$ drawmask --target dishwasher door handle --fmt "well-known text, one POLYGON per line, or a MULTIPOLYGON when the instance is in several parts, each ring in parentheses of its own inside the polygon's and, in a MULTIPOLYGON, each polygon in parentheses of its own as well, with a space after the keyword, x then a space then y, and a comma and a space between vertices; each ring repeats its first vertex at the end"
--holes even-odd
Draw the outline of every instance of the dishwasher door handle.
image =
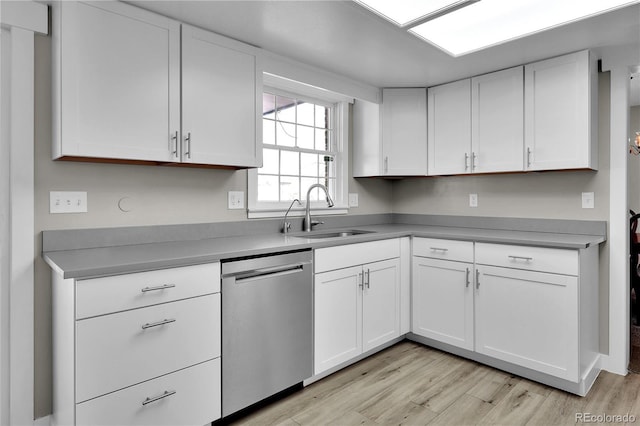
POLYGON ((281 266, 265 268, 231 274, 222 277, 225 278, 235 278, 235 282, 239 284, 260 279, 264 279, 297 273, 303 270, 305 265, 310 263, 300 263, 298 264, 281 266))

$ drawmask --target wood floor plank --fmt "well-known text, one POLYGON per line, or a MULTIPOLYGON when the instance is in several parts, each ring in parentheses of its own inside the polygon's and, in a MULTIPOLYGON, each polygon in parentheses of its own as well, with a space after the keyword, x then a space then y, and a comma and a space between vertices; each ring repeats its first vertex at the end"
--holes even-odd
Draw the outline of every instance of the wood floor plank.
POLYGON ((586 403, 584 408, 585 412, 595 414, 622 415, 630 412, 637 402, 640 395, 640 376, 635 374, 629 374, 626 376, 622 376, 602 371, 599 376, 588 395, 585 397, 586 403))
POLYGON ((567 425, 572 425, 576 424, 576 414, 583 412, 586 404, 585 398, 562 391, 554 389, 548 396, 531 418, 527 421, 527 426, 544 426, 567 425))
POLYGON ((383 407, 382 413, 373 419, 377 424, 382 425, 425 425, 438 415, 437 414, 420 405, 416 404, 411 401, 406 401, 389 406, 383 407))
POLYGON ((525 425, 535 414, 546 398, 535 391, 535 387, 530 386, 530 382, 524 380, 519 382, 516 386, 477 423, 481 425, 525 425))
POLYGON ((491 369, 491 372, 478 380, 467 393, 468 394, 484 401, 495 405, 506 395, 510 392, 513 387, 519 383, 522 379, 505 372, 499 370, 491 369))
POLYGON ((430 422, 428 426, 453 425, 474 425, 490 411, 495 406, 490 403, 483 400, 467 394, 464 394, 430 422))

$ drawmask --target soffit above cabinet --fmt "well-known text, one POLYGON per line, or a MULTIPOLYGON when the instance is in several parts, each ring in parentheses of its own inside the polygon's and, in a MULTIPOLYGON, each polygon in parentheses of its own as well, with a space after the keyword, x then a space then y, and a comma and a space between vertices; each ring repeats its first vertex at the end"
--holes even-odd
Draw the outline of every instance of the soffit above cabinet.
POLYGON ((427 44, 349 1, 137 1, 128 2, 187 23, 263 48, 269 51, 379 87, 393 87, 430 86, 588 48, 618 45, 639 44, 640 22, 640 6, 636 5, 557 28, 456 59, 427 44))

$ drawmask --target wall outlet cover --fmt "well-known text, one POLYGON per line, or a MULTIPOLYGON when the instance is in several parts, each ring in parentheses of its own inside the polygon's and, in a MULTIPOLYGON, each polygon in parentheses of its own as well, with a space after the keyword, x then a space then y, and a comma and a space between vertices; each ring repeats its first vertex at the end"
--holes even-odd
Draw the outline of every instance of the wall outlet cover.
POLYGON ((88 212, 87 197, 87 191, 50 191, 50 213, 54 214, 65 213, 84 213, 88 212))
POLYGON ((348 196, 348 201, 349 207, 358 207, 358 193, 349 193, 348 196))
POLYGON ((469 206, 472 207, 478 207, 478 194, 469 194, 469 206))
POLYGON ((583 192, 582 195, 582 208, 585 209, 593 209, 595 206, 595 197, 594 192, 583 192))
POLYGON ((228 191, 228 209, 245 209, 244 196, 244 191, 228 191))

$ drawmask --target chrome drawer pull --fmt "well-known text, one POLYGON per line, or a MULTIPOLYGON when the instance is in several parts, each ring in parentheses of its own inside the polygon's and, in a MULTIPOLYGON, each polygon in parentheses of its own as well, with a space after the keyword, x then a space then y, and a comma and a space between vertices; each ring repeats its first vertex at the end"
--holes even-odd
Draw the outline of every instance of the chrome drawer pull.
POLYGON ((429 248, 433 251, 438 251, 447 252, 448 250, 447 248, 431 247, 429 248))
POLYGON ((480 283, 480 272, 477 268, 476 270, 476 289, 479 289, 480 283))
POLYGON ((175 319, 166 319, 153 323, 147 323, 141 326, 142 329, 144 330, 150 328, 159 326, 175 322, 177 320, 175 319))
POLYGON ((144 293, 152 291, 162 290, 172 288, 176 287, 175 286, 175 284, 163 284, 165 285, 161 285, 152 287, 146 287, 141 289, 141 292, 144 293))
POLYGON ((517 256, 509 255, 508 258, 509 258, 515 261, 516 260, 520 260, 531 261, 534 259, 531 257, 517 256))
POLYGON ((173 395, 176 394, 176 391, 166 391, 165 389, 164 393, 158 396, 152 398, 148 397, 142 402, 142 406, 155 402, 162 399, 173 395))
POLYGON ((466 268, 466 287, 468 288, 470 284, 470 269, 468 268, 466 268))

